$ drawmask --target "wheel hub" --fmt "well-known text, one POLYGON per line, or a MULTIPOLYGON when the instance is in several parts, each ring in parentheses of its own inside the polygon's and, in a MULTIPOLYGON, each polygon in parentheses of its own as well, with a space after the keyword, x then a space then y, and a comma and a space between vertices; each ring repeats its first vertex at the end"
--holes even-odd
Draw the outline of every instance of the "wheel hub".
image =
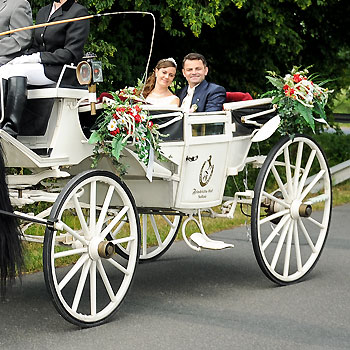
POLYGON ((89 254, 92 260, 98 260, 102 258, 107 259, 111 258, 115 252, 115 246, 112 242, 103 240, 97 236, 90 241, 89 250, 89 254))
POLYGON ((312 213, 312 206, 308 204, 301 204, 299 208, 299 215, 302 217, 310 217, 312 213))
POLYGON ((115 252, 115 247, 113 243, 108 241, 102 241, 104 242, 100 242, 98 246, 98 253, 100 257, 108 259, 112 257, 115 252))
POLYGON ((291 215, 293 219, 297 219, 300 217, 310 217, 312 213, 312 206, 308 204, 304 204, 300 201, 298 200, 294 200, 291 205, 290 210, 291 215))

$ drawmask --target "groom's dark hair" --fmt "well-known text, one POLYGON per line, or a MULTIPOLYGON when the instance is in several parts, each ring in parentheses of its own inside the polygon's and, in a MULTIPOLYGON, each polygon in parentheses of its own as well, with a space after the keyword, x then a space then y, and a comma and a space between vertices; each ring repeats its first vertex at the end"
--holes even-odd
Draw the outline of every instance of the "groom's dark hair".
POLYGON ((184 67, 184 64, 186 60, 201 60, 203 62, 204 66, 207 66, 207 62, 204 56, 198 53, 188 53, 184 58, 182 63, 182 67, 184 67))

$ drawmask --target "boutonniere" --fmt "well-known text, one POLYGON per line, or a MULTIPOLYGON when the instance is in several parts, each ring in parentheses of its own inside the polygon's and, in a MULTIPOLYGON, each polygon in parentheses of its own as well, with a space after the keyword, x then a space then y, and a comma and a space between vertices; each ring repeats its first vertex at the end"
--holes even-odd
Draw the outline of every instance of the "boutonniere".
POLYGON ((197 104, 193 104, 190 108, 189 112, 192 113, 196 112, 198 108, 198 105, 197 104))

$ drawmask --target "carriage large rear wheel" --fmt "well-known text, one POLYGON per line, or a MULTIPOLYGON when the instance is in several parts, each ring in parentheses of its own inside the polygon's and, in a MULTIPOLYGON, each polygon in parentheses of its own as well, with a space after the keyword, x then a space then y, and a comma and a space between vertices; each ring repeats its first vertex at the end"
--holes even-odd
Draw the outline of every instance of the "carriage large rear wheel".
POLYGON ((270 151, 259 173, 254 190, 254 197, 252 205, 252 218, 251 222, 253 247, 256 258, 261 269, 267 277, 278 284, 285 285, 298 281, 309 273, 318 261, 326 240, 330 224, 332 201, 331 180, 329 168, 323 152, 317 143, 307 136, 297 135, 292 140, 288 137, 282 138, 270 151))
POLYGON ((59 220, 56 229, 46 228, 44 243, 44 272, 47 288, 52 297, 55 307, 66 320, 81 327, 90 327, 104 323, 113 315, 123 300, 132 282, 139 255, 140 243, 140 224, 134 200, 130 192, 123 182, 111 172, 99 170, 91 170, 78 175, 69 182, 62 191, 54 204, 50 217, 52 221, 59 220), (115 251, 115 245, 128 246, 129 252, 128 259, 121 258, 115 251), (111 233, 116 232, 114 239, 109 239, 111 233))
MULTIPOLYGON (((174 241, 181 225, 182 217, 179 215, 171 215, 174 213, 167 213, 153 209, 142 208, 138 211, 142 213, 139 215, 141 230, 141 244, 139 262, 146 262, 153 261, 161 257, 170 247, 174 241)), ((129 252, 128 254, 129 247, 124 247, 118 244, 116 247, 117 252, 122 256, 128 258, 129 252)))

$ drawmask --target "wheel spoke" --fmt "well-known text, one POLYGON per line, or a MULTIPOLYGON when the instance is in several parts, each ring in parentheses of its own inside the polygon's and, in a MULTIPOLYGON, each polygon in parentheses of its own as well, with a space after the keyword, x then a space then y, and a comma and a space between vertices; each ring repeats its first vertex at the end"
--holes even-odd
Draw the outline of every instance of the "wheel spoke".
POLYGON ((293 234, 294 227, 295 225, 295 220, 294 220, 290 222, 287 238, 286 248, 284 264, 283 276, 286 277, 287 277, 289 273, 289 269, 291 252, 291 246, 293 234))
POLYGON ((128 206, 124 206, 122 210, 118 213, 101 233, 100 236, 101 238, 105 238, 106 237, 108 233, 110 233, 112 229, 117 223, 117 222, 121 220, 130 208, 128 206))
POLYGON ((276 248, 271 264, 271 267, 274 271, 279 258, 284 241, 288 230, 291 223, 291 219, 289 219, 283 229, 276 248))
POLYGON ((296 258, 297 264, 297 268, 299 272, 302 270, 302 264, 300 246, 299 237, 297 221, 295 221, 294 226, 294 239, 296 258))
POLYGON ((300 196, 300 198, 298 198, 302 201, 305 197, 311 190, 325 173, 325 170, 321 169, 313 179, 311 183, 306 187, 300 196))
POLYGON ((84 216, 78 199, 76 193, 73 196, 73 201, 76 211, 81 227, 85 237, 88 237, 89 235, 89 230, 84 216))
POLYGON ((83 266, 81 273, 76 291, 73 302, 72 306, 72 310, 75 311, 77 311, 81 298, 82 293, 84 288, 88 273, 90 269, 91 264, 91 260, 89 259, 83 266))
POLYGON ((265 241, 262 246, 262 251, 265 251, 266 249, 285 224, 290 217, 289 215, 285 215, 276 226, 272 232, 269 235, 265 241))
POLYGON ((89 223, 90 231, 93 235, 95 233, 96 223, 96 181, 92 181, 90 187, 90 212, 89 223))
POLYGON ((99 232, 100 232, 104 223, 108 208, 114 192, 114 186, 110 185, 108 190, 102 207, 97 224, 97 228, 96 231, 99 232))
POLYGON ((265 191, 262 192, 263 196, 264 196, 270 199, 275 202, 276 202, 280 204, 284 207, 286 208, 290 208, 290 205, 284 201, 272 195, 265 191))
POLYGON ((284 150, 285 166, 286 171, 287 183, 288 193, 293 194, 292 183, 292 179, 290 163, 290 159, 289 150, 287 146, 284 150))
POLYGON ((96 261, 92 261, 92 263, 90 267, 90 295, 91 315, 96 315, 96 301, 97 297, 96 292, 96 261))
POLYGON ((124 220, 120 222, 117 227, 112 233, 111 231, 111 235, 114 239, 126 223, 128 221, 124 220))
POLYGON ((115 239, 110 242, 114 244, 117 245, 115 244, 120 244, 133 241, 135 240, 135 238, 130 236, 128 237, 121 238, 119 239, 115 239))
POLYGON ((167 222, 167 224, 173 228, 174 228, 178 225, 174 223, 177 221, 175 219, 174 222, 171 222, 166 215, 161 215, 163 219, 167 222))
POLYGON ((307 220, 311 222, 320 228, 323 229, 326 227, 321 223, 314 219, 310 217, 308 217, 307 220))
POLYGON ((83 247, 83 248, 72 249, 54 253, 54 259, 56 259, 69 256, 74 255, 80 254, 87 253, 88 249, 87 247, 83 247))
POLYGON ((299 217, 298 222, 299 226, 301 229, 304 235, 304 236, 308 243, 313 253, 316 253, 317 251, 307 231, 301 219, 299 217))
POLYGON ((294 193, 297 193, 298 187, 298 182, 300 173, 301 163, 303 151, 303 147, 304 143, 303 142, 299 142, 298 145, 297 153, 296 162, 294 173, 293 188, 294 193))
POLYGON ((147 214, 143 214, 142 217, 142 255, 146 255, 147 253, 147 221, 148 217, 147 214))
POLYGON ((265 219, 260 220, 260 225, 262 225, 267 222, 269 222, 280 217, 285 215, 289 213, 289 209, 285 209, 287 210, 280 211, 273 214, 269 216, 264 218, 265 219))
POLYGON ((107 292, 109 296, 111 301, 114 302, 116 298, 112 287, 110 283, 101 261, 102 260, 97 260, 97 268, 101 277, 107 292))
POLYGON ((64 222, 60 222, 60 224, 62 224, 63 229, 73 236, 75 238, 81 242, 84 246, 87 246, 88 244, 84 237, 77 232, 75 231, 66 224, 64 222))
POLYGON ((74 265, 70 270, 60 282, 58 285, 59 290, 61 291, 66 285, 74 276, 85 263, 89 258, 89 255, 87 254, 83 254, 74 265))
POLYGON ((120 264, 112 258, 108 259, 105 260, 107 261, 115 267, 120 271, 126 275, 129 275, 129 273, 127 269, 126 269, 120 264))
POLYGON ((316 150, 312 150, 310 154, 302 177, 299 184, 298 188, 297 197, 299 197, 301 193, 303 188, 304 188, 305 182, 307 178, 313 162, 314 158, 316 154, 316 150))
POLYGON ((273 165, 271 169, 278 185, 282 193, 284 198, 287 200, 289 199, 289 196, 279 175, 277 170, 275 166, 273 165))
POLYGON ((321 202, 325 202, 330 199, 329 195, 325 194, 321 194, 323 195, 314 196, 316 197, 308 198, 307 201, 303 204, 310 204, 310 205, 321 202))
POLYGON ((150 215, 150 218, 153 229, 156 236, 156 237, 158 244, 159 247, 162 247, 163 245, 162 241, 160 237, 158 229, 156 224, 155 219, 153 215, 150 215))

